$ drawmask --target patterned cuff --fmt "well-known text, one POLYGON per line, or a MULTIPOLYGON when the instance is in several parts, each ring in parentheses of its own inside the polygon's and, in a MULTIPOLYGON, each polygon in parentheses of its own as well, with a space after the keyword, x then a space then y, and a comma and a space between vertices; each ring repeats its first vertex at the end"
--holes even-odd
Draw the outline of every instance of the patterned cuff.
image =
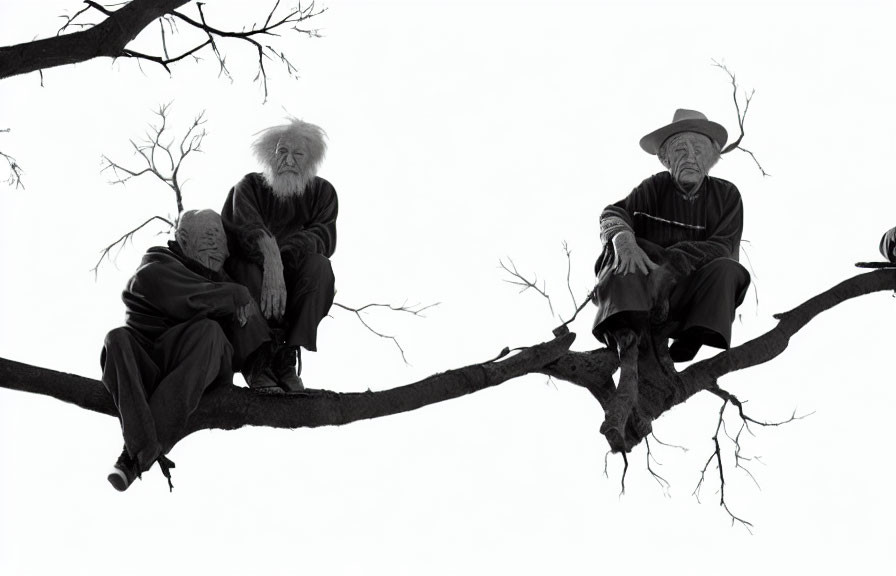
POLYGON ((600 219, 600 233, 601 243, 604 245, 608 244, 616 234, 626 231, 634 233, 631 227, 623 218, 616 216, 610 216, 600 219))

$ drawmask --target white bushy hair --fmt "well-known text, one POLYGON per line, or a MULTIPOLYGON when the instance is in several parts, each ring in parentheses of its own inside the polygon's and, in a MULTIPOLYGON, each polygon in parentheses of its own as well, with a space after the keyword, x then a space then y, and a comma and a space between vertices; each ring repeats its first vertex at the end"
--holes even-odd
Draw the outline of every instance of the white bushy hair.
POLYGON ((277 179, 276 164, 275 160, 278 143, 287 142, 294 146, 301 145, 305 152, 303 163, 300 167, 302 184, 299 191, 303 190, 305 185, 315 177, 318 169, 325 156, 327 148, 326 139, 326 134, 323 129, 318 126, 296 118, 289 118, 286 124, 274 126, 261 131, 252 145, 252 150, 256 158, 263 166, 263 172, 269 184, 273 184, 277 179))

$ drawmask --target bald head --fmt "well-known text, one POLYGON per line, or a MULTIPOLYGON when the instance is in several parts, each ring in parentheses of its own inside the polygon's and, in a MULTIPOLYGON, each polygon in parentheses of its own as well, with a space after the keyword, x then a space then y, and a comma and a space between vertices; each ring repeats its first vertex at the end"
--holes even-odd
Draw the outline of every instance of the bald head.
POLYGON ((204 210, 190 210, 183 213, 175 234, 176 241, 186 256, 191 259, 216 272, 220 270, 229 255, 226 236, 220 216, 214 210, 206 209, 204 210))

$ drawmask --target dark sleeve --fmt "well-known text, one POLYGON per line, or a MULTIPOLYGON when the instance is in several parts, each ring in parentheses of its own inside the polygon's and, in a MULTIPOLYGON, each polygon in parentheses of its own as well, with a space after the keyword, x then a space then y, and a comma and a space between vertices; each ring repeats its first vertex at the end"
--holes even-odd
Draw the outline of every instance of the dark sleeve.
POLYGON ((336 246, 336 223, 338 212, 338 199, 334 187, 328 181, 317 177, 312 197, 309 198, 307 223, 299 229, 290 231, 286 236, 282 234, 278 241, 281 252, 291 253, 295 255, 306 253, 314 253, 323 255, 329 258, 334 253, 336 246))
POLYGON ((231 315, 240 307, 248 303, 250 299, 248 289, 238 284, 227 282, 212 282, 194 273, 177 261, 170 262, 150 262, 140 267, 129 282, 125 290, 126 296, 146 303, 171 319, 180 322, 186 321, 199 317, 223 317, 231 315))
POLYGON ((739 250, 743 227, 743 204, 738 190, 733 184, 728 183, 728 188, 725 192, 719 195, 716 206, 709 208, 719 212, 718 220, 712 230, 708 230, 708 235, 705 241, 682 241, 668 247, 667 252, 673 265, 681 274, 686 274, 718 258, 730 258, 739 261, 739 250))
POLYGON ((612 240, 615 235, 624 231, 634 232, 634 224, 631 214, 641 202, 643 196, 648 193, 648 189, 653 185, 650 177, 640 184, 625 198, 604 208, 599 218, 600 238, 603 249, 595 265, 595 273, 598 274, 604 262, 614 258, 612 240))
POLYGON ((256 174, 248 174, 239 181, 230 191, 221 212, 222 221, 232 246, 232 251, 236 251, 252 262, 263 265, 263 256, 258 245, 259 239, 264 235, 273 236, 265 224, 261 213, 258 196, 261 191, 259 180, 260 176, 256 174))
POLYGON ((891 262, 896 262, 896 228, 892 228, 882 236, 879 247, 881 254, 891 262))

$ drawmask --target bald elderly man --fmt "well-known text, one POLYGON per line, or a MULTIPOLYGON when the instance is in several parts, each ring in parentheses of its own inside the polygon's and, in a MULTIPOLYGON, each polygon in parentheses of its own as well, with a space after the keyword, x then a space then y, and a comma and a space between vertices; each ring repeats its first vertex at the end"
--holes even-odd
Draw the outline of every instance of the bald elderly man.
POLYGON ((125 491, 135 479, 157 462, 170 483, 169 468, 174 466, 165 456, 182 435, 188 419, 198 406, 203 393, 213 385, 232 383, 233 367, 239 368, 250 354, 272 337, 247 288, 230 280, 221 269, 229 254, 225 233, 219 215, 210 210, 184 212, 173 240, 167 247, 150 247, 122 294, 126 310, 125 326, 112 330, 106 337, 101 358, 103 384, 111 394, 119 414, 125 446, 107 479, 119 491, 125 491), (235 348, 230 341, 240 342, 235 348))
POLYGON ((675 363, 692 360, 703 344, 721 349, 729 348, 735 309, 743 300, 751 278, 738 261, 743 224, 743 207, 739 190, 729 181, 708 176, 728 138, 725 128, 693 110, 678 109, 672 122, 641 138, 640 145, 645 152, 656 156, 665 169, 642 181, 627 197, 605 208, 600 217, 600 234, 603 250, 595 265, 597 284, 594 301, 598 308, 592 331, 597 339, 618 349, 623 369, 616 400, 601 428, 621 435, 637 397, 637 352, 640 336, 648 331, 650 323, 670 320, 677 326, 668 352, 675 363))

